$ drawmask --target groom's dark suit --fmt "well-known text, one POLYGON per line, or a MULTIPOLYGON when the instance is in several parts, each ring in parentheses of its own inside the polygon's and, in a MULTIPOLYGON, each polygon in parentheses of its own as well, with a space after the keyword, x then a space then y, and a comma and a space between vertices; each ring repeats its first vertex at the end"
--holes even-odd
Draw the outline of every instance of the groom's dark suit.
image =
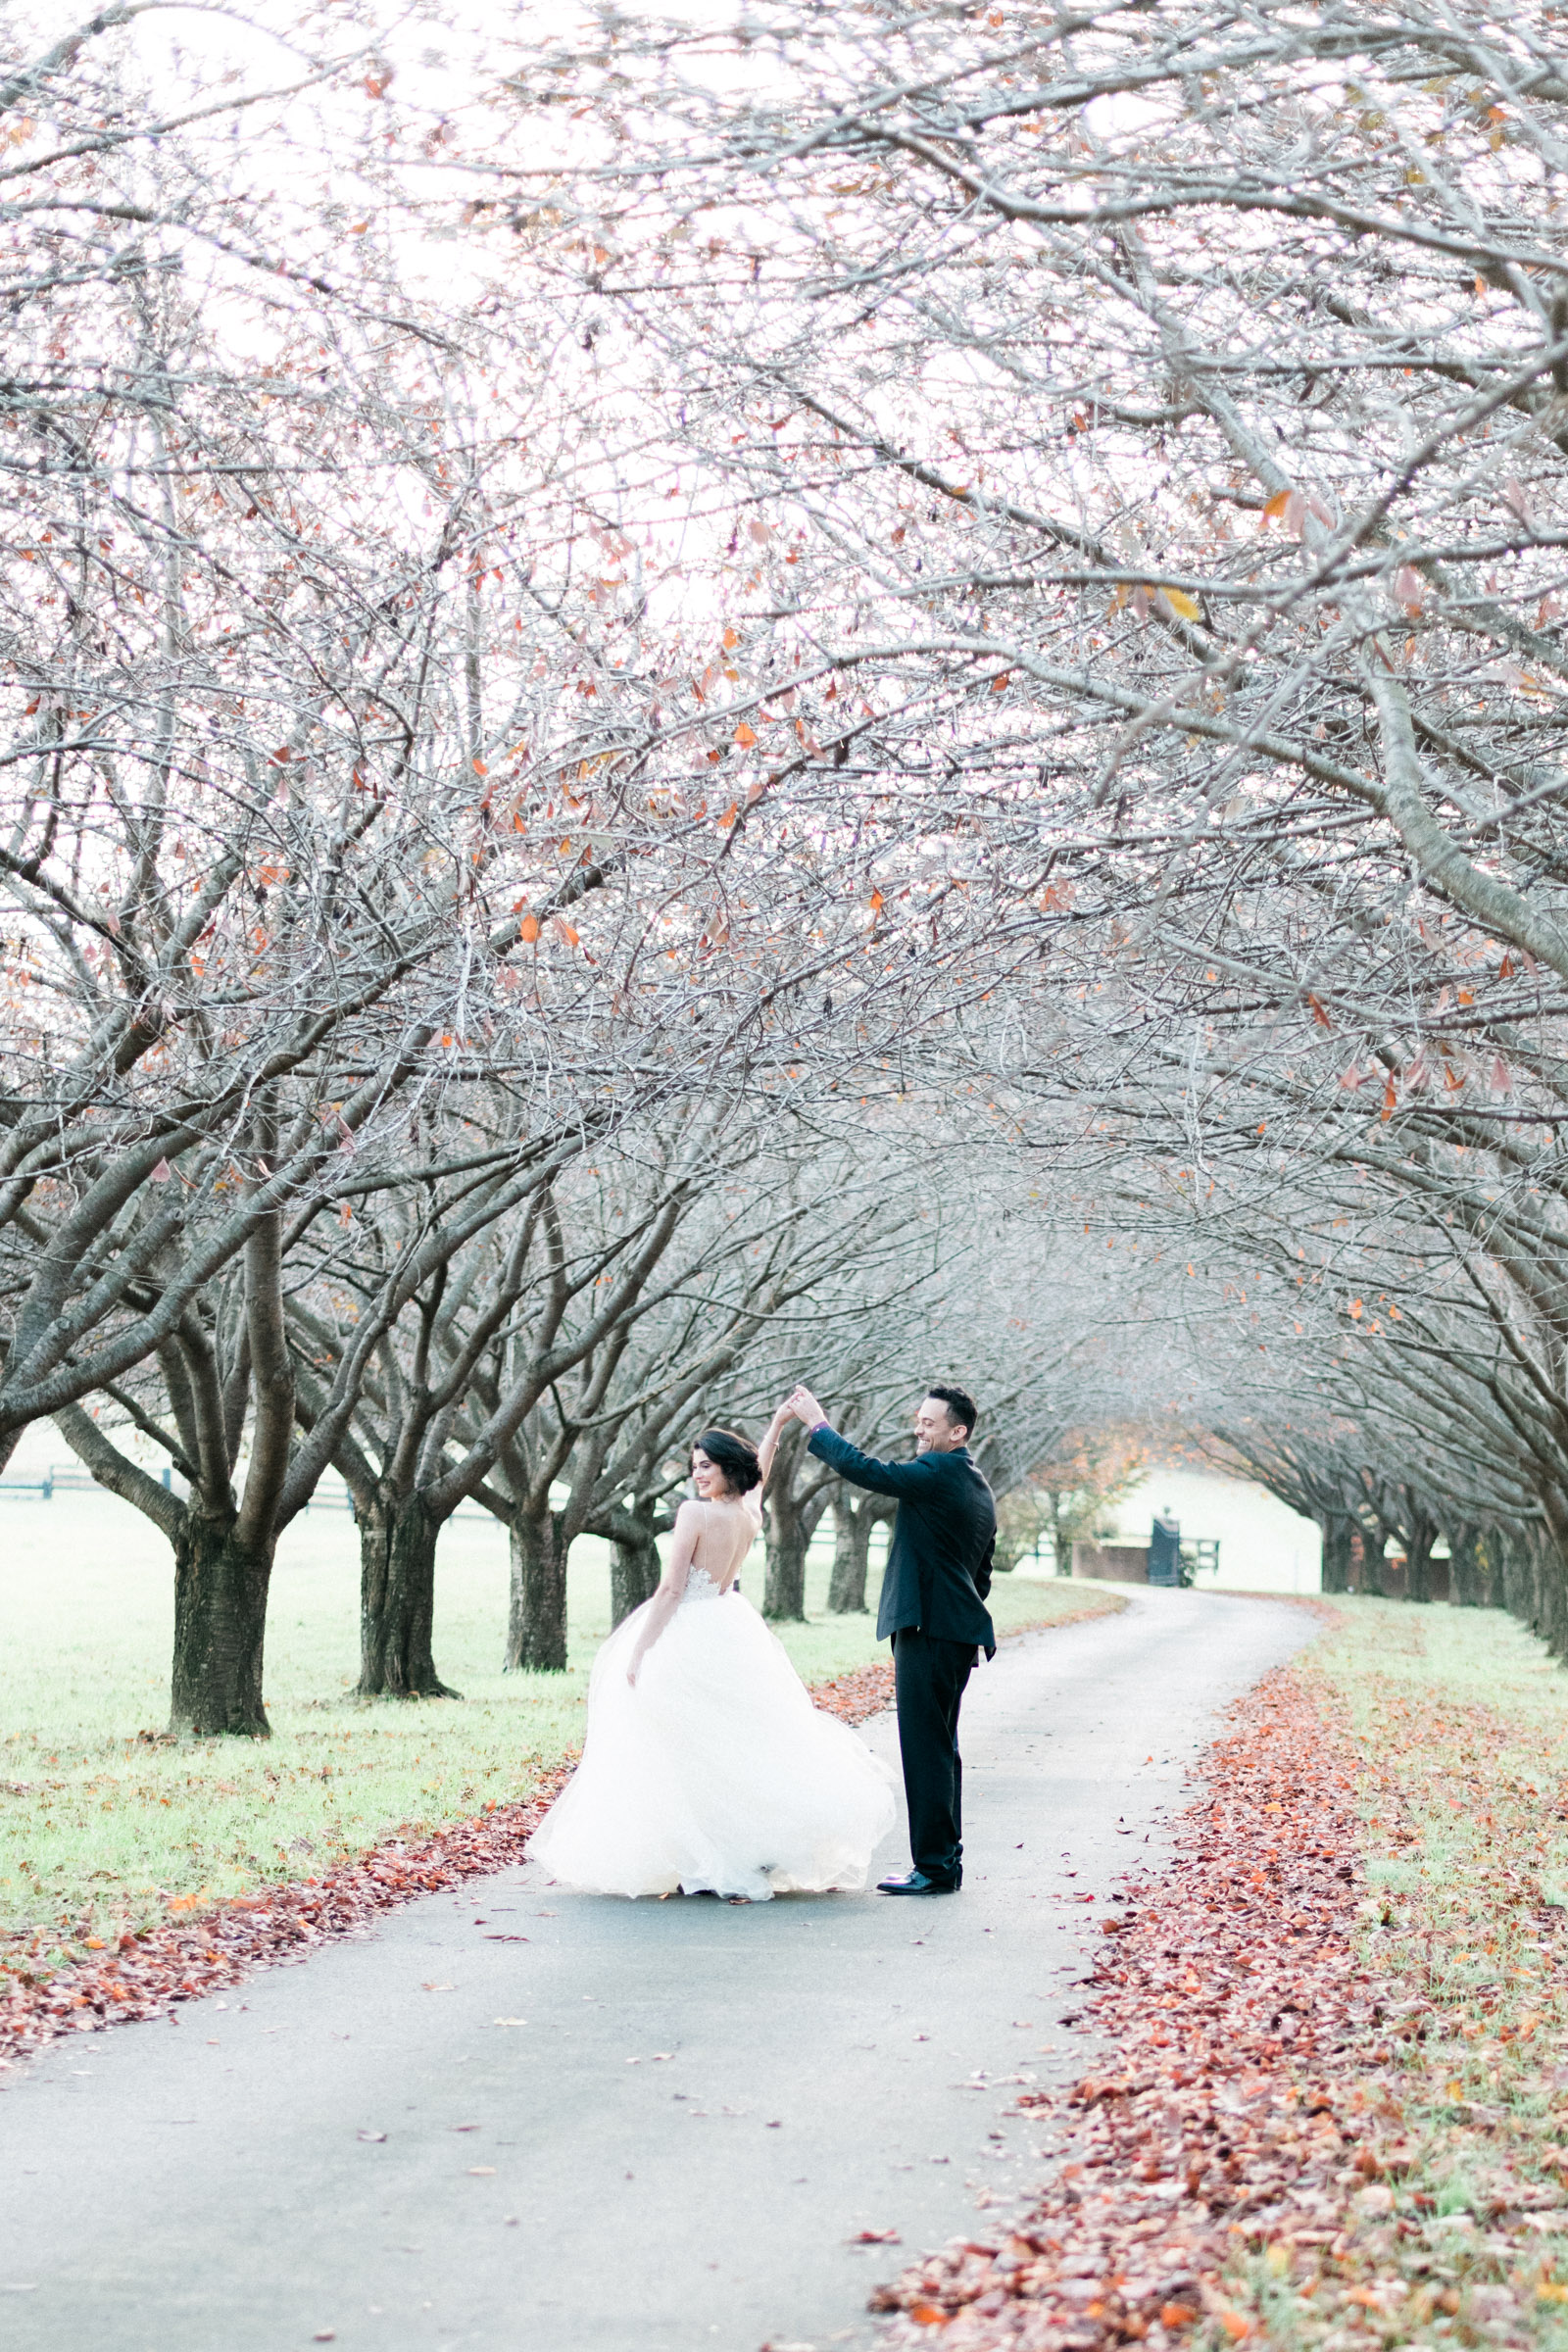
POLYGON ((961 1766, 956 1735, 962 1693, 979 1646, 994 1655, 995 1632, 984 1602, 990 1589, 997 1520, 992 1493, 965 1448, 926 1452, 905 1463, 875 1461, 824 1424, 812 1432, 808 1449, 856 1486, 897 1497, 899 1503, 882 1590, 876 1636, 893 1641, 900 1740, 914 1867, 939 1886, 956 1886, 961 1878, 961 1766))

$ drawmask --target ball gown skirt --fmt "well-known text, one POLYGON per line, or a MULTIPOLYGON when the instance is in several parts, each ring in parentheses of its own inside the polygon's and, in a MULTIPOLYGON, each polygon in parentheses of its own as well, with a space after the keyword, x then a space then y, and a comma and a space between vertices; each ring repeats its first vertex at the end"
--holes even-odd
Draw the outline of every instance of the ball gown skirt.
POLYGON ((696 1569, 664 1631, 643 1660, 635 1688, 624 1678, 651 1602, 630 1614, 602 1646, 591 1673, 585 1750, 575 1775, 529 1842, 527 1852, 565 1886, 631 1897, 705 1892, 761 1900, 788 1891, 863 1890, 874 1852, 896 1820, 893 1775, 849 1728, 814 1707, 778 1641, 739 1592, 719 1592, 696 1569))

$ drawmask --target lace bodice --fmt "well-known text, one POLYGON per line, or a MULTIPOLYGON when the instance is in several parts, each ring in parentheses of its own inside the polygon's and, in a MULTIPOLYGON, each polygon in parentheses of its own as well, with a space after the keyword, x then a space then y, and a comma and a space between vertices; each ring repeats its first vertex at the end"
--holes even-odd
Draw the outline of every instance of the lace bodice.
POLYGON ((694 1600, 722 1597, 732 1587, 728 1586, 721 1587, 715 1583, 705 1568, 694 1565, 689 1569, 687 1582, 681 1596, 681 1605, 694 1600))

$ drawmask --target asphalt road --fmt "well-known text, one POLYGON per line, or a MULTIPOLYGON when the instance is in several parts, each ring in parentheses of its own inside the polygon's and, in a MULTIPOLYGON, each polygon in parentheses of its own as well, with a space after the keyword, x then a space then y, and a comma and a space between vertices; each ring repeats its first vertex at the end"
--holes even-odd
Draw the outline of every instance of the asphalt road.
MULTIPOLYGON (((1123 1612, 1012 1644, 971 1682, 965 1713, 967 1882, 959 1897, 916 1903, 834 1895, 734 1909, 707 1899, 632 1903, 556 1893, 529 1868, 389 1913, 369 1940, 340 1943, 158 2022, 64 2042, 0 2084, 0 2340, 21 2352, 287 2352, 328 2339, 352 2352, 780 2352, 871 2342, 863 2299, 872 2282, 1022 2191, 1039 2173, 1029 2120, 1004 2117, 1020 2075, 1048 2082, 1082 2071, 1089 2051, 1057 2023, 1119 1874, 1159 1855, 1163 1824, 1221 1706, 1311 1637, 1306 1613, 1259 1600, 1150 1592, 1123 1612), (904 2248, 853 2244, 858 2230, 891 2229, 904 2248)), ((894 1754, 886 1718, 866 1735, 894 1754)))

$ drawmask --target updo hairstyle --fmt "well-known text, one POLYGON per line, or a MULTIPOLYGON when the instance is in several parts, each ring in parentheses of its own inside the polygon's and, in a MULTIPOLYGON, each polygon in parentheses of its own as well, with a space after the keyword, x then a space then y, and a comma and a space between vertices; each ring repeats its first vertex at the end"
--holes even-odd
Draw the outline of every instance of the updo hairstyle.
POLYGON ((761 1475, 757 1449, 736 1432, 710 1428, 694 1441, 693 1451, 702 1449, 710 1461, 724 1476, 735 1494, 743 1494, 760 1483, 761 1475))

